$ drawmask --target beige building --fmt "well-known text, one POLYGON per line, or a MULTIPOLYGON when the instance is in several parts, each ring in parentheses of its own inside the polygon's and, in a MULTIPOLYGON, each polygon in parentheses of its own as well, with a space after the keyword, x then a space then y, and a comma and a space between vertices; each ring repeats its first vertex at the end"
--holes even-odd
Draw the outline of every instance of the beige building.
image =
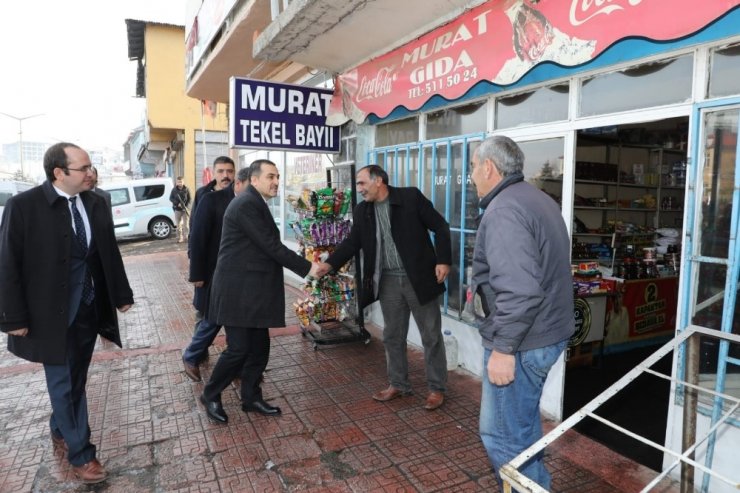
POLYGON ((168 176, 184 176, 186 184, 193 191, 202 184, 204 166, 209 165, 217 155, 228 154, 226 129, 227 125, 226 105, 222 104, 205 102, 187 95, 185 91, 185 29, 180 26, 128 19, 127 23, 129 59, 138 62, 136 81, 136 96, 146 98, 146 120, 143 139, 137 149, 131 149, 145 166, 152 167, 155 175, 168 176))

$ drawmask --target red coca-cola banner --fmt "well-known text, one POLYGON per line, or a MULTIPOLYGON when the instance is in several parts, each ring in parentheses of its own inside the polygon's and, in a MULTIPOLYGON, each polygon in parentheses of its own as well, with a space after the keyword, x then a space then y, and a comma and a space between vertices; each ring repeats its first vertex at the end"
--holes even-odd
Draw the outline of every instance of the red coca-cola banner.
POLYGON ((491 0, 437 29, 400 48, 361 65, 335 78, 335 89, 327 122, 336 126, 351 118, 360 124, 370 113, 383 118, 400 105, 412 111, 419 108, 435 94, 451 100, 461 97, 477 83, 484 80, 501 85, 513 84, 536 65, 548 61, 567 66, 575 66, 591 60, 621 38, 636 36, 657 40, 671 40, 693 33, 740 4, 740 0, 491 0))

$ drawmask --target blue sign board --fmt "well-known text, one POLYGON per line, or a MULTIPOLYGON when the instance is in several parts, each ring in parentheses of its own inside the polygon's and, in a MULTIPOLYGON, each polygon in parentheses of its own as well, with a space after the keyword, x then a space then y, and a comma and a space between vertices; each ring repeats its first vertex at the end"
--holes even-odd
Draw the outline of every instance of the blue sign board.
POLYGON ((277 83, 236 77, 230 79, 230 110, 229 141, 230 147, 243 148, 325 153, 338 153, 340 142, 339 127, 326 126, 326 118, 333 90, 277 83))

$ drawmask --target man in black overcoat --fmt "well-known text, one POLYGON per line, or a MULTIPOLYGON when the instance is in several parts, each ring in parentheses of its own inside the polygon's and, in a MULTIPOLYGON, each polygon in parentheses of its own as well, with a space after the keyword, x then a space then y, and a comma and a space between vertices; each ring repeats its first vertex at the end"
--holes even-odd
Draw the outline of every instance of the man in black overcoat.
POLYGON ((279 175, 276 165, 268 160, 258 160, 249 165, 250 186, 230 203, 224 216, 221 244, 210 293, 209 318, 225 328, 228 346, 221 354, 199 400, 205 405, 208 418, 223 424, 229 420, 221 405, 221 393, 235 377, 240 376, 242 408, 243 412, 256 412, 266 415, 278 415, 282 411, 277 407, 269 405, 263 398, 260 382, 268 362, 270 349, 269 327, 285 327, 285 304, 283 268, 287 268, 301 276, 314 275, 319 267, 289 249, 281 241, 279 231, 267 204, 278 193, 279 175))
POLYGON ((195 228, 191 233, 191 248, 189 280, 197 288, 194 307, 204 315, 198 325, 190 343, 183 353, 183 366, 187 377, 196 382, 202 381, 199 365, 207 356, 208 350, 221 327, 208 316, 208 301, 220 245, 224 213, 231 201, 249 185, 249 168, 241 168, 233 184, 219 191, 205 195, 197 211, 198 216, 194 221, 195 228))
POLYGON ((357 205, 353 213, 353 224, 349 237, 339 245, 319 271, 322 275, 331 269, 338 269, 361 250, 363 254, 363 281, 361 309, 379 299, 384 319, 383 342, 385 346, 389 387, 374 394, 372 399, 386 401, 411 393, 411 386, 408 378, 407 339, 410 315, 414 315, 424 349, 427 383, 429 391, 424 406, 429 411, 443 405, 447 379, 446 357, 441 327, 441 317, 438 298, 445 290, 444 282, 448 275, 451 263, 451 243, 449 225, 420 190, 414 187, 400 188, 389 186, 387 173, 378 165, 370 165, 358 170, 356 177, 357 190, 365 200, 357 205), (434 245, 430 238, 429 231, 434 232, 434 245))
MULTIPOLYGON (((195 217, 199 204, 205 196, 212 192, 219 191, 229 186, 233 181, 235 174, 235 164, 233 160, 227 156, 218 156, 213 163, 213 174, 214 178, 207 184, 198 188, 195 192, 192 207, 190 213, 189 231, 192 231, 195 226, 195 217)), ((197 307, 198 300, 205 296, 200 287, 194 287, 194 294, 193 303, 196 308, 196 312, 195 316, 196 320, 194 332, 198 327, 202 318, 202 312, 197 307)), ((191 257, 191 250, 192 246, 190 240, 188 240, 188 257, 191 257)))
POLYGON ((43 364, 51 406, 50 431, 53 444, 65 450, 74 473, 83 482, 96 483, 107 479, 107 473, 96 457, 96 447, 91 443, 85 387, 88 370, 98 334, 121 346, 116 309, 124 313, 134 302, 115 237, 111 213, 103 197, 90 191, 93 185, 93 173, 88 153, 72 143, 58 143, 49 148, 44 157, 44 167, 47 179, 42 185, 13 197, 7 202, 0 231, 0 330, 8 334, 8 350, 23 359, 43 364))

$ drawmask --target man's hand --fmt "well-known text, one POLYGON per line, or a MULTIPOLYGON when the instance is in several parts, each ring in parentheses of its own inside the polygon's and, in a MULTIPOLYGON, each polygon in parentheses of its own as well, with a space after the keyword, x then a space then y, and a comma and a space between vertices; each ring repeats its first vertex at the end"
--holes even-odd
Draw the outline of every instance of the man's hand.
POLYGON ((9 335, 20 337, 25 337, 28 333, 28 328, 20 328, 22 329, 18 329, 11 331, 9 331, 8 334, 9 335))
POLYGON ((507 385, 514 381, 515 377, 515 356, 497 352, 493 350, 487 364, 487 372, 489 380, 493 385, 503 386, 507 385))
POLYGON ((318 275, 321 277, 327 274, 333 269, 331 265, 325 262, 320 262, 319 265, 318 275))
POLYGON ((204 281, 194 281, 191 283, 195 286, 193 287, 202 288, 204 285, 204 281))
POLYGON ((130 304, 128 305, 124 305, 120 307, 118 307, 118 311, 122 313, 124 313, 130 309, 132 305, 130 304))
POLYGON ((436 279, 439 284, 444 283, 448 275, 450 270, 450 266, 445 264, 437 264, 435 267, 435 271, 436 279))

